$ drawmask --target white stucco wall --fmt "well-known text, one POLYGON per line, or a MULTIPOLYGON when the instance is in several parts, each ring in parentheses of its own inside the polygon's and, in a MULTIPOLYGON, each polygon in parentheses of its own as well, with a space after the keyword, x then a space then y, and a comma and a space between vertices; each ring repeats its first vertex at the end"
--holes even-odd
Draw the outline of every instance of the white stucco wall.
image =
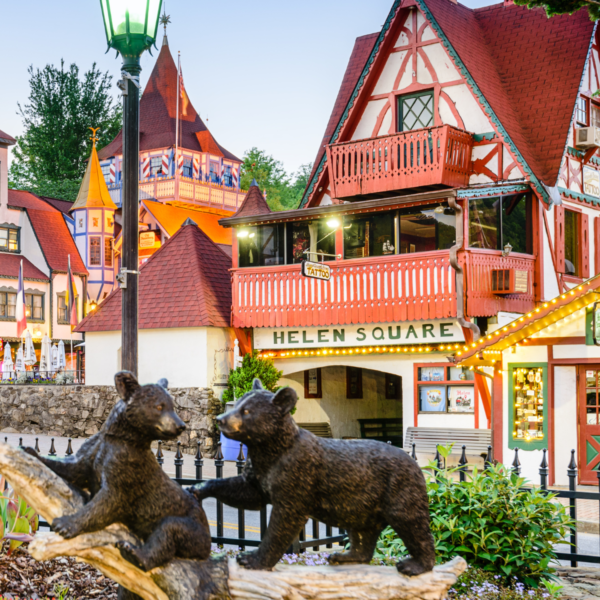
MULTIPOLYGON (((578 454, 577 433, 577 379, 575 366, 555 367, 554 392, 555 411, 554 418, 555 446, 555 485, 568 485, 567 469, 570 461, 570 450, 575 449, 578 454)), ((560 347, 555 347, 555 351, 560 347)))
MULTIPOLYGON (((167 378, 171 387, 211 387, 214 381, 215 374, 224 371, 228 374, 233 354, 232 329, 202 328, 178 328, 143 330, 139 330, 139 379, 142 384, 153 383, 162 378, 167 378)), ((111 385, 114 379, 114 375, 120 368, 121 331, 112 332, 90 332, 86 334, 86 383, 90 385, 111 385)))

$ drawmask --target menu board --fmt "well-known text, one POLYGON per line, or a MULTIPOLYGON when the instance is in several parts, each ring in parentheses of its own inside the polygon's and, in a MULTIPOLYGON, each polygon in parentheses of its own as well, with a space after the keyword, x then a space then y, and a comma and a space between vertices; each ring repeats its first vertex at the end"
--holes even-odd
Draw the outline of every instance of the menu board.
POLYGON ((524 367, 518 367, 513 370, 513 420, 514 424, 513 439, 525 441, 544 440, 544 425, 545 413, 543 368, 539 367, 528 368, 524 367))

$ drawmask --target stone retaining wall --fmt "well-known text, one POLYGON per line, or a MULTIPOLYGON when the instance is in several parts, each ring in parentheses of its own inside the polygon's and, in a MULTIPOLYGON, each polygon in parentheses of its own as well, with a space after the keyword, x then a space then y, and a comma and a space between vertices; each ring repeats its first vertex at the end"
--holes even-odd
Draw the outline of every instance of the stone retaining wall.
MULTIPOLYGON (((69 386, 47 385, 0 385, 0 428, 3 432, 40 434, 61 437, 82 438, 89 437, 98 432, 118 398, 115 388, 111 386, 95 386, 73 385, 69 386)), ((177 412, 187 425, 187 429, 179 438, 186 453, 196 454, 198 438, 201 442, 202 455, 212 457, 216 449, 217 433, 215 422, 216 417, 221 411, 221 404, 211 389, 183 388, 168 390, 173 396, 177 412)), ((163 444, 164 449, 175 449, 176 443, 163 444)))

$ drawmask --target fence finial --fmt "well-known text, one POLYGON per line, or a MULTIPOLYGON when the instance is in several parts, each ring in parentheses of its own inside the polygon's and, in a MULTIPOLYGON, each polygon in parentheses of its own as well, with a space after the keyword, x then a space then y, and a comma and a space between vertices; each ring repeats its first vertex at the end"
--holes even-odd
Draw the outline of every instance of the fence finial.
POLYGON ((541 464, 539 470, 541 487, 543 490, 547 489, 547 478, 549 473, 547 459, 547 450, 545 447, 543 450, 543 456, 541 464))
POLYGON ((416 443, 412 443, 412 448, 411 457, 415 460, 417 460, 416 447, 416 443))
POLYGON ((572 471, 576 471, 577 469, 577 464, 575 454, 576 451, 573 449, 571 452, 571 459, 569 465, 568 464, 568 469, 572 471))
POLYGON ((521 465, 518 454, 519 448, 515 448, 515 454, 514 459, 512 464, 513 472, 518 476, 520 475, 521 465))

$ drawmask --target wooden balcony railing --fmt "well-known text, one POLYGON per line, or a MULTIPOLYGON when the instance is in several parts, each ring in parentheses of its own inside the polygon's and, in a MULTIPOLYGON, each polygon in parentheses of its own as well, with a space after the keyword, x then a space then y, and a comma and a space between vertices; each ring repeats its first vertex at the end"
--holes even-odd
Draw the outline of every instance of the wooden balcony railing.
POLYGON ((495 316, 500 311, 515 313, 527 313, 535 308, 534 277, 535 257, 515 256, 502 257, 500 253, 492 251, 470 250, 461 253, 460 260, 465 271, 466 312, 468 316, 495 316), (527 293, 507 295, 498 295, 492 291, 492 270, 511 269, 527 272, 527 293))
POLYGON ((450 264, 448 251, 328 262, 331 267, 331 278, 329 283, 301 276, 300 265, 233 269, 233 325, 240 328, 261 327, 318 326, 448 318, 456 315, 456 300, 454 272, 450 264))
POLYGON ((384 193, 417 188, 464 187, 469 183, 473 137, 468 133, 447 125, 438 127, 399 133, 381 137, 328 145, 327 151, 332 193, 334 198, 344 198, 384 193))

